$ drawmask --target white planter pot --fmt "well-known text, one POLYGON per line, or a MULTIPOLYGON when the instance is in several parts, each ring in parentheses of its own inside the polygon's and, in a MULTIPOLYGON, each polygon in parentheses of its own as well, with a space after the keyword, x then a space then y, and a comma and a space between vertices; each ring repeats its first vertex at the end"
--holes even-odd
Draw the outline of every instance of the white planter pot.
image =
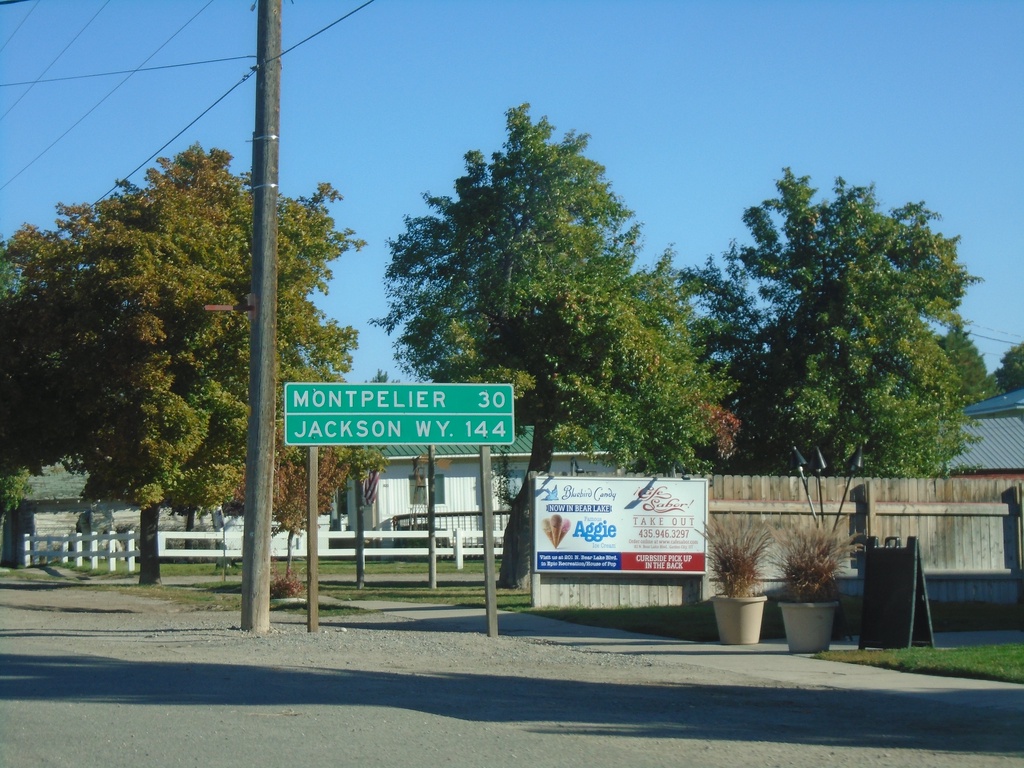
POLYGON ((757 644, 760 640, 764 605, 768 597, 762 595, 753 597, 732 597, 716 596, 712 598, 721 644, 734 645, 757 644))
POLYGON ((830 645, 835 611, 839 603, 834 602, 804 603, 780 603, 789 651, 793 653, 814 653, 828 649, 830 645))

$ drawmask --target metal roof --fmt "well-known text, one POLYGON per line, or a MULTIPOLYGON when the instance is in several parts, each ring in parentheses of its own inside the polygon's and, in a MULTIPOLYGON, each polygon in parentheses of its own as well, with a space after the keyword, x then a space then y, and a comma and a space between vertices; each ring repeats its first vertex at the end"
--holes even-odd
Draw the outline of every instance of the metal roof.
POLYGON ((81 498, 87 478, 86 474, 82 473, 70 472, 60 465, 45 466, 39 475, 33 476, 29 479, 28 488, 25 498, 30 501, 69 500, 76 500, 81 498))
POLYGON ((976 420, 964 429, 967 434, 981 439, 968 447, 966 451, 953 462, 954 470, 1024 470, 1024 417, 990 417, 976 420))
MULTIPOLYGON (((529 457, 532 450, 533 426, 522 427, 524 433, 517 435, 513 444, 500 446, 492 446, 492 455, 501 455, 529 457)), ((400 445, 380 446, 381 453, 388 459, 408 459, 427 455, 429 444, 421 445, 400 445)), ((435 445, 435 455, 439 457, 475 457, 480 455, 479 446, 474 444, 435 445)), ((576 451, 568 452, 556 447, 554 455, 582 455, 582 452, 576 451)))
MULTIPOLYGON (((523 434, 517 435, 515 441, 511 445, 492 446, 492 453, 496 454, 517 455, 524 455, 528 456, 531 452, 533 432, 532 427, 526 427, 523 434)), ((396 445, 380 446, 381 453, 388 459, 404 459, 427 455, 429 447, 428 443, 420 445, 396 445)), ((435 455, 439 457, 471 457, 478 456, 480 452, 480 445, 470 444, 452 444, 446 445, 440 444, 435 446, 435 455)))
POLYGON ((963 413, 976 419, 985 419, 1011 416, 1024 417, 1024 388, 1005 393, 985 400, 965 408, 963 413))

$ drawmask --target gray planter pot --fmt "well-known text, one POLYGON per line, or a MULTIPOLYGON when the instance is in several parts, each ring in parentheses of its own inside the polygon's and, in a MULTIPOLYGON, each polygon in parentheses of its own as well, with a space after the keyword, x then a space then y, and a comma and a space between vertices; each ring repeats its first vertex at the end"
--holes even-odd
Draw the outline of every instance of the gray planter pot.
POLYGON ((833 602, 803 603, 780 603, 788 646, 791 653, 814 653, 827 650, 830 645, 835 611, 838 603, 833 602))
POLYGON ((711 599, 713 605, 721 644, 740 645, 757 644, 760 640, 764 606, 767 599, 764 595, 751 597, 734 597, 716 596, 711 599))

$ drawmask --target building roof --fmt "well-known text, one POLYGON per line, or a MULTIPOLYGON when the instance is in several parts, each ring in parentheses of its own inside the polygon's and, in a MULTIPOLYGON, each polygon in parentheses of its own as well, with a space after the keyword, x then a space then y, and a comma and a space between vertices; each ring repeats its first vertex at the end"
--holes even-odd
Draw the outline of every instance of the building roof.
POLYGON ((70 472, 60 465, 45 466, 39 475, 32 476, 29 480, 27 492, 25 498, 30 501, 75 500, 81 499, 87 477, 84 473, 70 472))
POLYGON ((978 419, 965 428, 965 433, 979 439, 969 446, 965 452, 954 461, 953 466, 954 471, 1024 471, 1024 417, 993 417, 978 419))
MULTIPOLYGON (((525 427, 523 434, 517 435, 512 445, 492 446, 492 452, 510 455, 524 455, 528 456, 531 452, 533 432, 533 427, 525 427)), ((387 459, 405 459, 428 455, 429 444, 421 445, 389 445, 381 447, 381 452, 387 459)), ((481 446, 473 444, 452 444, 446 445, 440 444, 435 446, 435 455, 439 457, 472 457, 479 456, 481 446)))
POLYGON ((965 408, 964 413, 972 418, 979 419, 998 418, 1012 416, 1024 419, 1024 388, 998 395, 965 408))

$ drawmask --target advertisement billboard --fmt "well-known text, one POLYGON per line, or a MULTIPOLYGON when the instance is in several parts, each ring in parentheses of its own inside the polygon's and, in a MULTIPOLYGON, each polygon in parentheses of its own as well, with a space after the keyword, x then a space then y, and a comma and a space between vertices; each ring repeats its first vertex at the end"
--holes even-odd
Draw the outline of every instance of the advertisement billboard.
POLYGON ((537 572, 631 572, 699 574, 705 572, 705 528, 708 504, 708 482, 704 479, 633 477, 573 477, 539 476, 533 479, 534 567, 537 572))

